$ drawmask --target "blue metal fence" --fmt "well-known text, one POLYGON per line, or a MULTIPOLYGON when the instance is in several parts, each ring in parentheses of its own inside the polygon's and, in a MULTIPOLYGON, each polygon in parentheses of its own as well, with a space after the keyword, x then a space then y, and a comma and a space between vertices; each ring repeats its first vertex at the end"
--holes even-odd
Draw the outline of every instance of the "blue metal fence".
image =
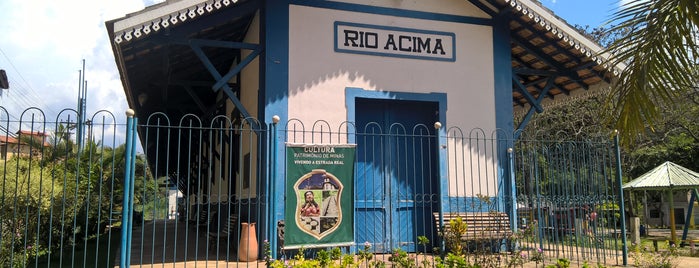
POLYGON ((82 150, 78 150, 74 134, 76 111, 63 109, 55 119, 48 119, 42 111, 31 107, 20 114, 8 114, 5 109, 0 109, 0 150, 2 155, 0 189, 0 267, 107 267, 112 265, 119 245, 118 240, 119 236, 123 173, 116 172, 125 160, 123 140, 117 133, 125 133, 124 126, 117 123, 113 114, 101 111, 89 118, 89 132, 82 150))
POLYGON ((610 140, 548 141, 522 136, 518 141, 499 131, 488 133, 480 129, 465 131, 457 127, 443 128, 441 124, 427 125, 383 124, 346 122, 335 125, 321 120, 308 125, 298 120, 265 125, 253 119, 205 118, 189 115, 175 119, 159 113, 139 120, 129 116, 124 125, 116 121, 120 116, 101 111, 84 123, 87 130, 83 150, 78 150, 72 131, 76 124, 74 111, 66 110, 54 120, 45 120, 41 111, 31 108, 17 118, 8 114, 0 115, 4 132, 0 140, 3 159, 0 198, 0 267, 105 267, 143 265, 170 267, 191 266, 262 266, 279 259, 298 264, 300 251, 306 261, 318 261, 338 253, 363 266, 408 263, 416 265, 446 263, 450 252, 467 262, 499 267, 538 260, 549 262, 562 257, 581 263, 620 264, 626 261, 623 250, 625 229, 619 191, 616 147, 610 140), (311 144, 356 144, 354 208, 354 245, 340 248, 285 248, 285 224, 275 209, 289 197, 284 196, 285 165, 276 159, 285 142, 311 144), (462 223, 468 224, 459 232, 462 223))

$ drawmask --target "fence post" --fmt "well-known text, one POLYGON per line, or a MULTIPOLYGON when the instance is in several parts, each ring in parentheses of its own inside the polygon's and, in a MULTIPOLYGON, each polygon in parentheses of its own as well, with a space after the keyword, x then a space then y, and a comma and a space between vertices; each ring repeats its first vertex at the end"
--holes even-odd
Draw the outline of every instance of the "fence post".
POLYGON ((127 120, 126 129, 125 171, 123 185, 123 194, 122 215, 121 232, 120 255, 120 268, 124 268, 128 267, 130 260, 131 236, 131 232, 130 228, 132 220, 132 210, 131 206, 133 202, 132 191, 133 186, 132 184, 133 174, 132 165, 135 160, 132 156, 133 146, 133 136, 135 136, 134 125, 134 117, 135 113, 131 108, 126 111, 127 120))
POLYGON ((270 189, 268 193, 271 195, 271 202, 268 207, 270 211, 269 216, 269 236, 268 241, 270 248, 270 256, 273 258, 277 258, 277 244, 278 234, 276 214, 275 213, 278 201, 277 196, 276 182, 277 160, 277 126, 280 119, 279 115, 274 115, 272 118, 273 123, 271 127, 271 158, 270 164, 271 168, 269 176, 270 179, 268 184, 270 189))
POLYGON ((508 147, 507 150, 508 166, 507 173, 508 173, 506 178, 510 178, 508 182, 510 188, 508 192, 510 196, 508 200, 509 212, 511 221, 511 227, 513 232, 517 232, 519 223, 518 221, 517 206, 516 195, 517 197, 516 188, 515 176, 514 165, 514 151, 513 147, 508 147))
POLYGON ((131 139, 131 148, 130 152, 131 153, 127 152, 131 160, 131 164, 130 171, 127 173, 130 181, 129 206, 130 213, 127 232, 129 233, 127 237, 128 241, 127 254, 128 260, 130 260, 131 256, 132 233, 133 229, 133 223, 134 201, 135 175, 135 165, 137 161, 136 156, 136 139, 137 135, 136 129, 138 118, 134 117, 133 118, 130 131, 132 132, 131 139))
POLYGON ((619 190, 619 203, 621 218, 621 229, 620 233, 621 235, 623 248, 622 249, 623 264, 624 266, 628 265, 628 251, 626 233, 625 215, 624 196, 622 185, 623 185, 622 180, 621 160, 620 156, 619 139, 618 131, 615 129, 614 136, 614 142, 615 150, 617 175, 617 179, 619 190))

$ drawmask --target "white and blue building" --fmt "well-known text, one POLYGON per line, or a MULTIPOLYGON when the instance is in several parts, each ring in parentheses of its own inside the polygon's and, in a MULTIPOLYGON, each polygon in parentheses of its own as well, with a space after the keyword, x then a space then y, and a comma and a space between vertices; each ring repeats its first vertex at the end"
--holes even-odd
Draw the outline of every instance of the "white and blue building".
MULTIPOLYGON (((404 126, 430 126, 425 131, 435 137, 433 146, 419 147, 420 153, 405 151, 406 159, 420 165, 421 171, 411 173, 417 182, 406 186, 410 195, 428 197, 435 204, 422 212, 406 212, 406 205, 399 201, 387 203, 367 196, 390 196, 405 180, 394 172, 379 179, 361 174, 356 177, 356 243, 391 241, 386 247, 393 248, 413 243, 408 249, 415 250, 415 236, 428 229, 425 224, 432 221, 432 212, 470 210, 482 195, 499 202, 496 209, 515 215, 515 204, 502 199, 514 199, 515 191, 508 151, 534 113, 542 112, 552 103, 604 92, 620 70, 608 65, 600 47, 534 0, 430 0, 167 0, 106 23, 127 99, 142 125, 149 121, 152 113, 166 114, 173 126, 184 116, 197 116, 204 126, 222 116, 232 121, 253 117, 261 130, 284 130, 282 135, 253 133, 250 137, 236 132, 207 136, 194 145, 209 149, 198 151, 169 150, 169 158, 152 156, 165 153, 167 148, 183 148, 181 143, 165 146, 144 143, 163 137, 142 127, 139 134, 154 172, 176 174, 182 191, 193 201, 206 192, 216 192, 218 200, 266 199, 271 206, 248 206, 249 220, 259 222, 260 239, 276 236, 278 220, 283 219, 284 206, 280 196, 285 186, 285 142, 298 142, 290 126, 301 121, 306 131, 322 131, 315 125, 322 121, 331 132, 337 132, 349 123, 358 127, 372 123, 387 131, 394 122, 404 126), (467 141, 476 128, 484 148, 467 141), (448 139, 457 126, 466 139, 448 139), (377 227, 382 237, 376 240, 376 232, 361 231, 377 227), (205 170, 194 177, 192 169, 205 170)), ((349 133, 331 143, 355 143, 358 151, 357 169, 387 170, 388 162, 374 160, 385 159, 391 145, 367 143, 349 133), (377 153, 380 146, 388 149, 377 153)), ((315 135, 302 132, 307 144, 315 135)), ((311 143, 324 143, 329 141, 320 139, 311 143)))

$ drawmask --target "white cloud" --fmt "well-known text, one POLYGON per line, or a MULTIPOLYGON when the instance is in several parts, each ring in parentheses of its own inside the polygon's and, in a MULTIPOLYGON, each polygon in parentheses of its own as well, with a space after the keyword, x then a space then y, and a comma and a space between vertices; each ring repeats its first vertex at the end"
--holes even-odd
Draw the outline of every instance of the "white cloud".
MULTIPOLYGON (((36 106, 44 112, 46 119, 46 127, 49 131, 55 124, 57 114, 66 108, 76 109, 78 92, 79 71, 82 67, 82 60, 85 58, 88 102, 87 109, 88 119, 99 110, 110 110, 120 123, 125 123, 124 112, 127 108, 125 96, 113 55, 105 26, 105 21, 121 18, 127 14, 142 10, 146 4, 140 0, 64 0, 60 1, 38 0, 1 0, 0 5, 0 15, 3 21, 0 25, 0 69, 6 70, 10 84, 9 92, 4 90, 0 105, 8 111, 10 121, 19 120, 23 111, 31 106, 36 106)), ((0 111, 0 121, 8 120, 8 116, 0 111)), ((20 126, 16 123, 11 123, 11 133, 20 126)), ((27 114, 21 119, 25 122, 32 117, 27 114)), ((75 113, 71 112, 71 118, 75 119, 75 113)), ((125 133, 117 133, 121 136, 125 133)), ((27 128, 25 123, 23 129, 27 128)))
POLYGON ((632 2, 645 1, 649 1, 647 0, 618 0, 618 2, 617 3, 619 7, 620 5, 620 7, 632 2))
POLYGON ((88 85, 88 113, 103 109, 110 110, 121 117, 126 107, 125 97, 108 38, 105 22, 143 9, 145 5, 141 0, 77 0, 47 1, 5 0, 0 2, 0 8, 3 19, 0 29, 4 36, 0 40, 0 69, 6 69, 10 83, 10 89, 4 93, 0 105, 6 108, 18 118, 23 109, 29 106, 37 106, 46 112, 49 120, 55 119, 55 114, 64 108, 77 108, 78 72, 82 67, 82 59, 86 60, 86 78, 88 85))

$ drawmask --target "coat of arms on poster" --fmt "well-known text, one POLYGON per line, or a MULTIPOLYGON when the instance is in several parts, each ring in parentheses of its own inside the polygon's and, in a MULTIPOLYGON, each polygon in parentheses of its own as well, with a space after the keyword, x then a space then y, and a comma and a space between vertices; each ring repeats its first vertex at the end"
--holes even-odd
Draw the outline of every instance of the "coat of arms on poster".
POLYGON ((354 145, 309 145, 289 144, 287 148, 287 195, 285 209, 285 218, 287 223, 285 233, 285 248, 351 245, 353 241, 353 214, 354 206, 353 202, 354 164, 355 151, 354 145))
POLYGON ((298 207, 296 215, 296 224, 302 231, 318 239, 320 239, 336 230, 342 221, 342 216, 340 202, 340 198, 344 188, 342 183, 332 174, 321 169, 317 169, 310 172, 299 179, 294 186, 296 192, 298 207))
POLYGON ((334 23, 335 51, 339 52, 381 56, 447 61, 455 61, 455 33, 443 32, 375 25, 352 23, 338 21, 334 23))

